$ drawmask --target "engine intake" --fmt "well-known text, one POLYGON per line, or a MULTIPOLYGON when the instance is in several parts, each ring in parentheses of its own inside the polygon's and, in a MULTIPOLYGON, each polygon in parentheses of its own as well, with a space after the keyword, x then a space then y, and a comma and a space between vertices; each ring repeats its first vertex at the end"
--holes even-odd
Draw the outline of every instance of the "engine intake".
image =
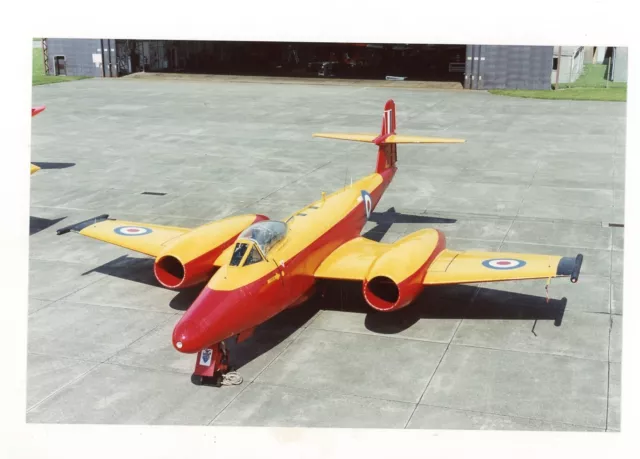
POLYGON ((378 276, 367 282, 365 289, 365 296, 370 305, 376 309, 381 310, 388 310, 393 308, 400 296, 400 291, 398 285, 390 278, 383 276, 378 276))
POLYGON ((391 249, 384 253, 374 261, 363 282, 363 294, 368 304, 376 310, 385 311, 393 311, 407 306, 420 294, 424 287, 423 280, 429 266, 435 258, 445 248, 445 239, 442 233, 433 229, 428 229, 413 233, 394 243, 391 249))
POLYGON ((158 259, 154 265, 154 273, 158 281, 163 285, 170 288, 175 288, 181 285, 185 279, 185 268, 178 258, 171 255, 167 255, 158 259))
POLYGON ((154 264, 154 273, 157 279, 163 286, 175 289, 188 287, 207 281, 213 274, 216 268, 214 264, 223 251, 233 244, 241 232, 255 222, 268 219, 266 216, 251 214, 231 217, 198 227, 168 242, 162 252, 158 255, 154 264))

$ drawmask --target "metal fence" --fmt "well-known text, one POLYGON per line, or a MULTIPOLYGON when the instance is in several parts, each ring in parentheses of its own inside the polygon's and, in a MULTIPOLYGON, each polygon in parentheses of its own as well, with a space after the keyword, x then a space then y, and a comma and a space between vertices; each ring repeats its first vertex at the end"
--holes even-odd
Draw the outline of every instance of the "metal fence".
POLYGON ((560 77, 556 88, 615 88, 626 87, 626 48, 623 53, 618 53, 617 48, 610 48, 601 63, 595 63, 595 57, 591 63, 584 60, 584 53, 573 55, 570 59, 566 56, 560 57, 560 77))

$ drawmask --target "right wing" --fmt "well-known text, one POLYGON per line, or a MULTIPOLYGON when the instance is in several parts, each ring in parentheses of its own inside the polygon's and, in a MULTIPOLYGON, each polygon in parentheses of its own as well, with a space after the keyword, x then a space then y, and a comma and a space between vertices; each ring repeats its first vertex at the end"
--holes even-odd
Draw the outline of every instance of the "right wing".
POLYGON ((164 244, 192 230, 191 229, 178 227, 165 226, 111 219, 106 214, 56 230, 58 235, 73 231, 92 238, 106 242, 154 257, 160 252, 164 244))

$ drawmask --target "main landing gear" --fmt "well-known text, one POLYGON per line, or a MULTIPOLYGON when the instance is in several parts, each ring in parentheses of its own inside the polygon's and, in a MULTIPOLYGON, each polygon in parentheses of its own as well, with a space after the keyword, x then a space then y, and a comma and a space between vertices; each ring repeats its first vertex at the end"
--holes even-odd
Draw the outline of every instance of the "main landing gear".
POLYGON ((191 378, 192 382, 197 385, 213 384, 216 388, 225 385, 236 385, 241 383, 242 379, 233 369, 229 364, 229 353, 223 341, 209 348, 198 351, 196 364, 194 373, 191 378))

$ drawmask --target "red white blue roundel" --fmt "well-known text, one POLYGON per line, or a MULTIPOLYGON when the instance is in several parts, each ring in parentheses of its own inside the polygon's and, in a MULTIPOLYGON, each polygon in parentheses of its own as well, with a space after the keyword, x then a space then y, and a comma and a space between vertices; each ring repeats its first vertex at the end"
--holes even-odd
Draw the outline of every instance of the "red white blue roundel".
POLYGON ((514 259, 502 258, 497 259, 491 259, 483 261, 482 264, 486 267, 491 269, 502 270, 506 270, 515 269, 525 266, 526 262, 522 260, 514 259))
POLYGON ((365 210, 366 214, 366 218, 369 219, 372 209, 372 200, 370 195, 367 191, 363 190, 361 190, 362 201, 364 202, 365 210))
POLYGON ((139 236, 148 234, 152 232, 150 228, 138 226, 122 226, 114 229, 115 233, 125 236, 139 236))

